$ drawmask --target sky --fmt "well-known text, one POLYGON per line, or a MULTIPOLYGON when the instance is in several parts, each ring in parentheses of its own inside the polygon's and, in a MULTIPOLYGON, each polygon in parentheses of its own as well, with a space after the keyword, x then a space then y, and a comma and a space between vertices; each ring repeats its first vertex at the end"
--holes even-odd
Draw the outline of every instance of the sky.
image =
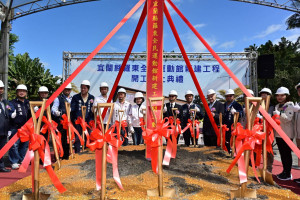
MULTIPOLYGON (((46 68, 49 68, 52 74, 57 75, 61 75, 63 66, 62 55, 63 51, 80 52, 92 52, 96 47, 106 36, 120 21, 139 0, 100 0, 102 1, 84 3, 57 8, 26 16, 17 19, 12 22, 12 28, 11 32, 19 36, 20 41, 15 44, 14 54, 16 54, 28 52, 31 58, 39 58, 46 68)), ((175 4, 216 52, 243 52, 246 47, 253 44, 260 45, 265 43, 269 40, 275 43, 279 41, 281 37, 285 37, 294 42, 300 35, 300 29, 292 30, 286 30, 285 21, 293 12, 268 7, 226 0, 172 0, 175 4)), ((126 52, 139 18, 142 7, 133 16, 115 35, 104 47, 100 52, 126 52)), ((170 6, 168 6, 172 17, 187 52, 207 52, 205 48, 192 32, 170 6)), ((164 21, 164 51, 173 51, 180 52, 166 19, 164 21)), ((146 27, 145 22, 132 52, 137 52, 146 51, 146 27)))

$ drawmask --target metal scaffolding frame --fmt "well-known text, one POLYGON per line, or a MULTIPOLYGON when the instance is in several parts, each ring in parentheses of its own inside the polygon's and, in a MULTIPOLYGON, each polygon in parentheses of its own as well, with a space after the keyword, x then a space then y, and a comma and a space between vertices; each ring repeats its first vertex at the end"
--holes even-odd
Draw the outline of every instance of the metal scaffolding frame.
MULTIPOLYGON (((257 62, 258 54, 255 50, 250 52, 217 52, 217 53, 223 61, 245 60, 249 60, 249 86, 254 92, 256 94, 258 93, 257 72, 257 62)), ((72 60, 82 61, 85 60, 90 53, 86 52, 75 52, 63 51, 63 67, 62 76, 64 82, 68 78, 71 73, 70 69, 72 60)), ((111 61, 123 61, 126 53, 124 52, 120 52, 116 53, 97 53, 92 60, 95 61, 102 61, 100 60, 106 61, 110 60, 111 61)), ((214 57, 210 53, 204 52, 205 53, 186 53, 190 61, 216 61, 214 57)), ((164 61, 180 61, 185 62, 181 53, 173 52, 164 52, 163 59, 164 57, 164 61)), ((141 61, 146 60, 146 52, 142 52, 140 53, 131 53, 129 60, 132 61, 141 61)))
POLYGON ((247 3, 256 4, 265 6, 272 7, 285 10, 291 11, 296 13, 300 13, 300 1, 298 0, 230 0, 233 1, 237 1, 247 3))

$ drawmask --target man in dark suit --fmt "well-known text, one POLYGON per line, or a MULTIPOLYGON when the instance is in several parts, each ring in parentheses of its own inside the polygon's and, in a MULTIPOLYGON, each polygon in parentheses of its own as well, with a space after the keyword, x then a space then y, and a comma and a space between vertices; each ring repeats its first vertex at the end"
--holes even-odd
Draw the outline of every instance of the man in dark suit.
MULTIPOLYGON (((191 90, 187 90, 189 91, 186 91, 185 96, 187 103, 182 106, 181 107, 180 111, 181 121, 181 126, 183 130, 187 125, 189 118, 190 120, 192 116, 192 112, 191 109, 196 109, 196 120, 203 119, 203 116, 200 105, 196 104, 193 103, 194 94, 193 93, 191 90)), ((183 134, 184 139, 185 141, 185 145, 189 147, 191 140, 193 145, 194 145, 193 138, 192 139, 191 134, 190 129, 187 129, 183 134)), ((196 141, 196 145, 198 143, 197 139, 196 141)))
MULTIPOLYGON (((164 119, 166 116, 167 118, 173 116, 172 108, 176 108, 179 110, 175 111, 177 114, 177 118, 180 119, 180 113, 181 105, 180 105, 176 103, 176 98, 177 100, 178 95, 177 91, 173 90, 172 89, 169 93, 169 103, 164 104, 163 115, 164 119)), ((178 144, 179 137, 180 132, 177 137, 177 142, 178 144)))
MULTIPOLYGON (((209 89, 207 93, 207 98, 209 103, 209 107, 215 121, 218 126, 219 124, 219 114, 222 113, 223 115, 224 111, 224 105, 220 102, 216 100, 216 93, 213 89, 209 89)), ((207 113, 205 113, 204 118, 203 127, 204 141, 204 145, 207 146, 217 146, 217 137, 215 132, 213 128, 207 113)))
POLYGON ((228 89, 225 94, 225 97, 226 101, 224 104, 224 111, 223 120, 223 124, 226 124, 228 129, 229 129, 226 133, 226 142, 225 144, 227 149, 230 154, 231 152, 230 142, 231 136, 231 126, 233 123, 234 114, 235 112, 239 112, 239 116, 243 116, 243 109, 241 105, 234 100, 234 96, 235 94, 233 90, 232 89, 228 89))

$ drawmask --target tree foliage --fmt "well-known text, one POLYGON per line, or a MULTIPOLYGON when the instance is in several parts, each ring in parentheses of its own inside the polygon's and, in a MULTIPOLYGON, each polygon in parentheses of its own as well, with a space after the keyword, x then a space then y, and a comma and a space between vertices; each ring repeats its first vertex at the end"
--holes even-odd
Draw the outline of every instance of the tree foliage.
POLYGON ((51 74, 49 69, 45 69, 39 58, 31 59, 28 53, 24 53, 23 55, 19 54, 14 59, 9 67, 8 76, 8 80, 9 90, 8 95, 9 99, 15 98, 15 92, 17 85, 21 84, 25 84, 28 89, 28 97, 31 99, 37 99, 38 88, 41 86, 46 86, 51 94, 59 87, 58 83, 60 79, 58 76, 54 76, 51 74))

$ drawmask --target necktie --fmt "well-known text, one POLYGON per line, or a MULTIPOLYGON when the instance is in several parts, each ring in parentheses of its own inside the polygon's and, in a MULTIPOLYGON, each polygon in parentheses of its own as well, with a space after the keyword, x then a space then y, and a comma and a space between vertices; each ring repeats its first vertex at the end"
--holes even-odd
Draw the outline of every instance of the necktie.
POLYGON ((170 108, 172 109, 173 108, 173 104, 170 104, 170 108))

